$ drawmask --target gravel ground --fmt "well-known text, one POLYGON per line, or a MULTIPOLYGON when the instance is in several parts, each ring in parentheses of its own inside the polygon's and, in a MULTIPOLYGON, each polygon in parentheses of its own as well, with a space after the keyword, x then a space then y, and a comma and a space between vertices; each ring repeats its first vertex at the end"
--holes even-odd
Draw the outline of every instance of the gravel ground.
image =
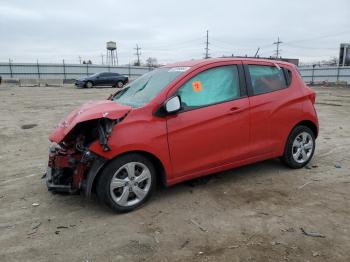
POLYGON ((317 106, 321 127, 315 155, 308 167, 300 170, 292 170, 285 167, 277 160, 271 160, 232 170, 168 188, 160 188, 148 204, 136 211, 121 215, 115 214, 98 204, 96 200, 87 201, 79 195, 71 196, 54 195, 48 192, 42 178, 47 161, 48 149, 48 134, 63 116, 85 101, 105 98, 114 90, 105 88, 91 89, 75 89, 71 86, 60 87, 19 87, 1 85, 0 93, 0 261, 350 261, 350 195, 350 89, 317 87, 317 106), (301 228, 308 232, 317 232, 321 237, 303 235, 301 228))

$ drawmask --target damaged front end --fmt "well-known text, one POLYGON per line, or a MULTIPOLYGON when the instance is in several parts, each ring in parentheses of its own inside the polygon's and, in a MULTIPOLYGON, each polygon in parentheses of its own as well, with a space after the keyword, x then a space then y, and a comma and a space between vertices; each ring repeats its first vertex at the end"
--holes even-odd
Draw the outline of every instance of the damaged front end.
POLYGON ((88 103, 88 106, 84 105, 78 110, 73 111, 66 119, 62 120, 56 129, 50 136, 50 140, 53 142, 49 149, 49 155, 48 166, 46 174, 46 183, 49 191, 74 194, 83 191, 85 195, 90 196, 92 188, 93 181, 98 172, 107 160, 95 154, 89 150, 91 144, 98 141, 103 151, 110 151, 111 149, 108 143, 108 139, 112 132, 114 126, 124 119, 130 109, 116 104, 110 104, 110 102, 106 102, 112 107, 112 111, 106 111, 106 105, 102 106, 102 110, 98 110, 101 104, 88 103))
POLYGON ((49 158, 47 171, 46 176, 46 180, 47 186, 49 191, 71 193, 78 193, 82 187, 82 183, 87 170, 89 169, 95 157, 88 151, 80 152, 76 151, 72 148, 67 148, 63 145, 51 144, 49 151, 49 158))

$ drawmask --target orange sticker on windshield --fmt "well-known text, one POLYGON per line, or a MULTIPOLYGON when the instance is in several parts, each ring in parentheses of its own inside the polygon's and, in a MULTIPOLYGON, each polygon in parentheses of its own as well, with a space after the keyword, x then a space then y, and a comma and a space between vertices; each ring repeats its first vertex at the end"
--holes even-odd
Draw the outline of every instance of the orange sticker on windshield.
POLYGON ((194 81, 193 83, 192 81, 193 91, 196 92, 201 92, 202 90, 202 85, 200 81, 194 81))

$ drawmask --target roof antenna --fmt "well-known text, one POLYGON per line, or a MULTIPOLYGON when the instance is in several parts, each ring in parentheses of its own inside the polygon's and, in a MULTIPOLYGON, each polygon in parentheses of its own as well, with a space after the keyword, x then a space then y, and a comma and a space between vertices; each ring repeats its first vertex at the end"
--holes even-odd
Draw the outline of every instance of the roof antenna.
POLYGON ((258 47, 258 48, 254 56, 254 57, 258 57, 258 53, 260 49, 260 47, 258 47))

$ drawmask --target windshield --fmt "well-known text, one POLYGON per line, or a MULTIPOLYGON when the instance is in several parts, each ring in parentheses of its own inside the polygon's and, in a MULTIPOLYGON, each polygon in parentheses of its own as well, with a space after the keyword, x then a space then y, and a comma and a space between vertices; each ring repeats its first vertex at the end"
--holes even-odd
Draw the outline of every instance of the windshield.
POLYGON ((95 77, 100 75, 102 73, 96 73, 94 74, 88 76, 90 77, 95 77))
POLYGON ((142 76, 131 83, 122 90, 116 94, 113 100, 121 104, 128 105, 134 107, 140 107, 146 104, 150 101, 162 91, 168 84, 174 80, 181 74, 185 71, 189 69, 189 67, 175 67, 173 68, 161 68, 150 72, 142 76))

